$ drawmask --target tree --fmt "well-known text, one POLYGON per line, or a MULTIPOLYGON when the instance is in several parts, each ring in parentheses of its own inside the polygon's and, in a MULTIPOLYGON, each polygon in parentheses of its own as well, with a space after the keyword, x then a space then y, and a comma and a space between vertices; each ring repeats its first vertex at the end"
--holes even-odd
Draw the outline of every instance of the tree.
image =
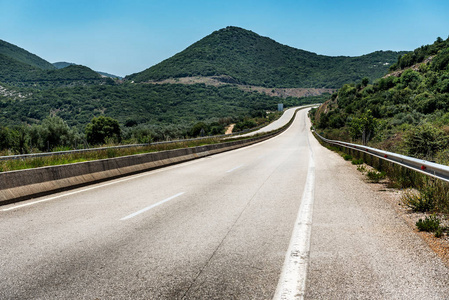
POLYGON ((114 142, 121 142, 121 130, 118 121, 112 118, 103 116, 94 117, 91 122, 87 125, 85 130, 87 141, 92 144, 104 144, 106 141, 106 139, 113 139, 114 142))
POLYGON ((190 135, 193 137, 196 137, 200 135, 203 136, 209 131, 209 126, 207 125, 203 122, 199 122, 195 124, 190 131, 190 135))
POLYGON ((66 144, 71 141, 70 134, 70 129, 68 125, 64 121, 62 118, 56 116, 54 117, 48 117, 42 121, 42 130, 43 136, 44 146, 48 147, 50 151, 51 150, 56 147, 61 145, 66 144))
POLYGON ((361 80, 361 83, 362 87, 366 87, 369 83, 369 78, 365 77, 361 80))
POLYGON ((11 144, 11 134, 10 130, 6 127, 0 127, 0 150, 10 148, 11 144))
POLYGON ((353 139, 362 138, 362 144, 365 146, 372 136, 373 136, 378 123, 377 119, 373 117, 371 110, 367 110, 366 112, 362 114, 360 118, 354 118, 351 123, 351 134, 353 139))

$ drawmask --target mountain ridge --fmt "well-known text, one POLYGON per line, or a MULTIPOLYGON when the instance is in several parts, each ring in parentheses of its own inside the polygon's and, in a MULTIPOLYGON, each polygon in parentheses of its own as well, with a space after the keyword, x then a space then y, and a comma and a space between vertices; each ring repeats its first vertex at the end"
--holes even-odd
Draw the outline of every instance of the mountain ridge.
POLYGON ((0 54, 2 54, 23 63, 28 64, 37 68, 45 70, 53 70, 56 68, 52 64, 38 56, 26 50, 3 40, 0 40, 0 54))
POLYGON ((379 51, 357 57, 339 56, 325 56, 281 44, 267 37, 263 37, 251 31, 237 27, 230 26, 214 32, 171 57, 143 71, 126 76, 125 79, 137 82, 196 76, 217 76, 224 75, 232 77, 238 83, 267 87, 336 88, 345 83, 367 77, 372 81, 386 73, 389 65, 395 62, 398 56, 407 52, 379 51))

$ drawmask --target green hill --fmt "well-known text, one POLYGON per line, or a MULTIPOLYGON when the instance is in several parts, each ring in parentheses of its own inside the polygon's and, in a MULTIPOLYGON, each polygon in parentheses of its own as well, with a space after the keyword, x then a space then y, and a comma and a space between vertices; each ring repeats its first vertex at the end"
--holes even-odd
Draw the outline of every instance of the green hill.
POLYGON ((62 69, 41 69, 35 66, 23 62, 6 55, 0 54, 0 81, 9 85, 23 87, 45 88, 67 86, 93 84, 106 83, 104 82, 112 83, 109 79, 100 77, 101 75, 85 66, 77 65, 71 65, 62 69))
POLYGON ((406 52, 380 51, 357 57, 334 57, 319 55, 280 44, 269 38, 260 36, 253 32, 236 27, 227 27, 227 28, 216 31, 192 45, 183 51, 164 61, 144 71, 127 76, 126 79, 141 82, 171 78, 198 76, 208 76, 225 75, 233 77, 238 83, 269 87, 325 88, 336 88, 345 83, 359 80, 367 76, 371 81, 385 74, 389 66, 396 61, 397 56, 406 52))
MULTIPOLYGON (((52 64, 58 69, 62 69, 77 64, 66 62, 57 62, 52 64)), ((105 77, 123 79, 122 77, 116 75, 110 74, 105 72, 95 71, 96 72, 102 76, 105 77)))
POLYGON ((53 63, 53 66, 57 68, 58 69, 62 69, 72 65, 76 65, 74 63, 62 62, 55 62, 57 63, 53 63))
POLYGON ((50 63, 34 54, 31 53, 19 47, 2 40, 0 40, 0 54, 2 54, 20 62, 33 66, 37 68, 47 70, 52 70, 56 68, 50 63))
POLYGON ((399 58, 391 68, 391 73, 369 85, 366 81, 357 83, 346 84, 315 112, 315 124, 318 129, 330 138, 347 140, 362 143, 362 137, 365 136, 366 141, 373 146, 396 152, 445 164, 449 164, 449 101, 449 37, 446 41, 439 38, 431 45, 423 46, 399 58))

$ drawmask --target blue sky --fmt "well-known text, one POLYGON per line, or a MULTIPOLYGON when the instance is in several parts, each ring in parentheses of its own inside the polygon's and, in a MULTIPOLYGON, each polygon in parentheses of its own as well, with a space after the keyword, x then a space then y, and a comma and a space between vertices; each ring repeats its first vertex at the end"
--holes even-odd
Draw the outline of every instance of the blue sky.
POLYGON ((241 27, 271 38, 283 44, 324 55, 358 56, 378 50, 412 50, 422 45, 431 43, 439 36, 445 39, 449 36, 449 0, 392 0, 364 1, 278 0, 274 1, 260 0, 183 1, 179 0, 75 0, 0 0, 0 39, 19 46, 51 62, 66 61, 85 65, 99 71, 103 71, 122 76, 141 71, 181 51, 193 43, 216 30, 232 25, 241 27))

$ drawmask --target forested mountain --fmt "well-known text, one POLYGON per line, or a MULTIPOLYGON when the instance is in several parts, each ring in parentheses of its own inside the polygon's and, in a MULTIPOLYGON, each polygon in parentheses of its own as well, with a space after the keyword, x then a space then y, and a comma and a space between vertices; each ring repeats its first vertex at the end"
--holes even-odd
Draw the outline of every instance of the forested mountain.
MULTIPOLYGON (((62 69, 77 64, 66 62, 57 62, 52 64, 58 69, 62 69)), ((96 72, 102 76, 111 78, 115 78, 122 79, 122 77, 115 75, 104 72, 98 71, 94 71, 96 72)))
POLYGON ((400 57, 392 67, 389 74, 379 79, 373 84, 368 84, 367 80, 356 83, 346 84, 314 113, 315 123, 319 131, 331 138, 367 143, 388 150, 434 161, 449 165, 449 38, 445 40, 438 38, 433 44, 423 46, 411 52, 400 57))
POLYGON ((72 65, 76 65, 74 63, 64 62, 58 62, 51 64, 57 69, 62 69, 72 65))
POLYGON ((52 70, 56 68, 50 63, 41 58, 36 55, 29 52, 19 47, 2 40, 0 40, 0 53, 22 63, 30 65, 40 69, 52 70))
POLYGON ((0 81, 9 85, 22 87, 45 88, 91 84, 112 84, 111 79, 103 78, 101 75, 85 66, 77 65, 73 65, 60 69, 52 66, 52 69, 43 69, 16 59, 11 56, 0 54, 0 81))
POLYGON ((240 83, 268 87, 327 88, 337 88, 346 83, 359 80, 366 77, 372 80, 384 75, 388 70, 389 66, 397 60, 397 56, 406 52, 380 51, 357 57, 334 57, 319 55, 280 44, 269 38, 260 36, 253 32, 236 27, 227 27, 227 28, 216 31, 192 45, 183 51, 164 61, 144 71, 127 76, 126 79, 141 82, 170 78, 225 75, 230 76, 240 83))

